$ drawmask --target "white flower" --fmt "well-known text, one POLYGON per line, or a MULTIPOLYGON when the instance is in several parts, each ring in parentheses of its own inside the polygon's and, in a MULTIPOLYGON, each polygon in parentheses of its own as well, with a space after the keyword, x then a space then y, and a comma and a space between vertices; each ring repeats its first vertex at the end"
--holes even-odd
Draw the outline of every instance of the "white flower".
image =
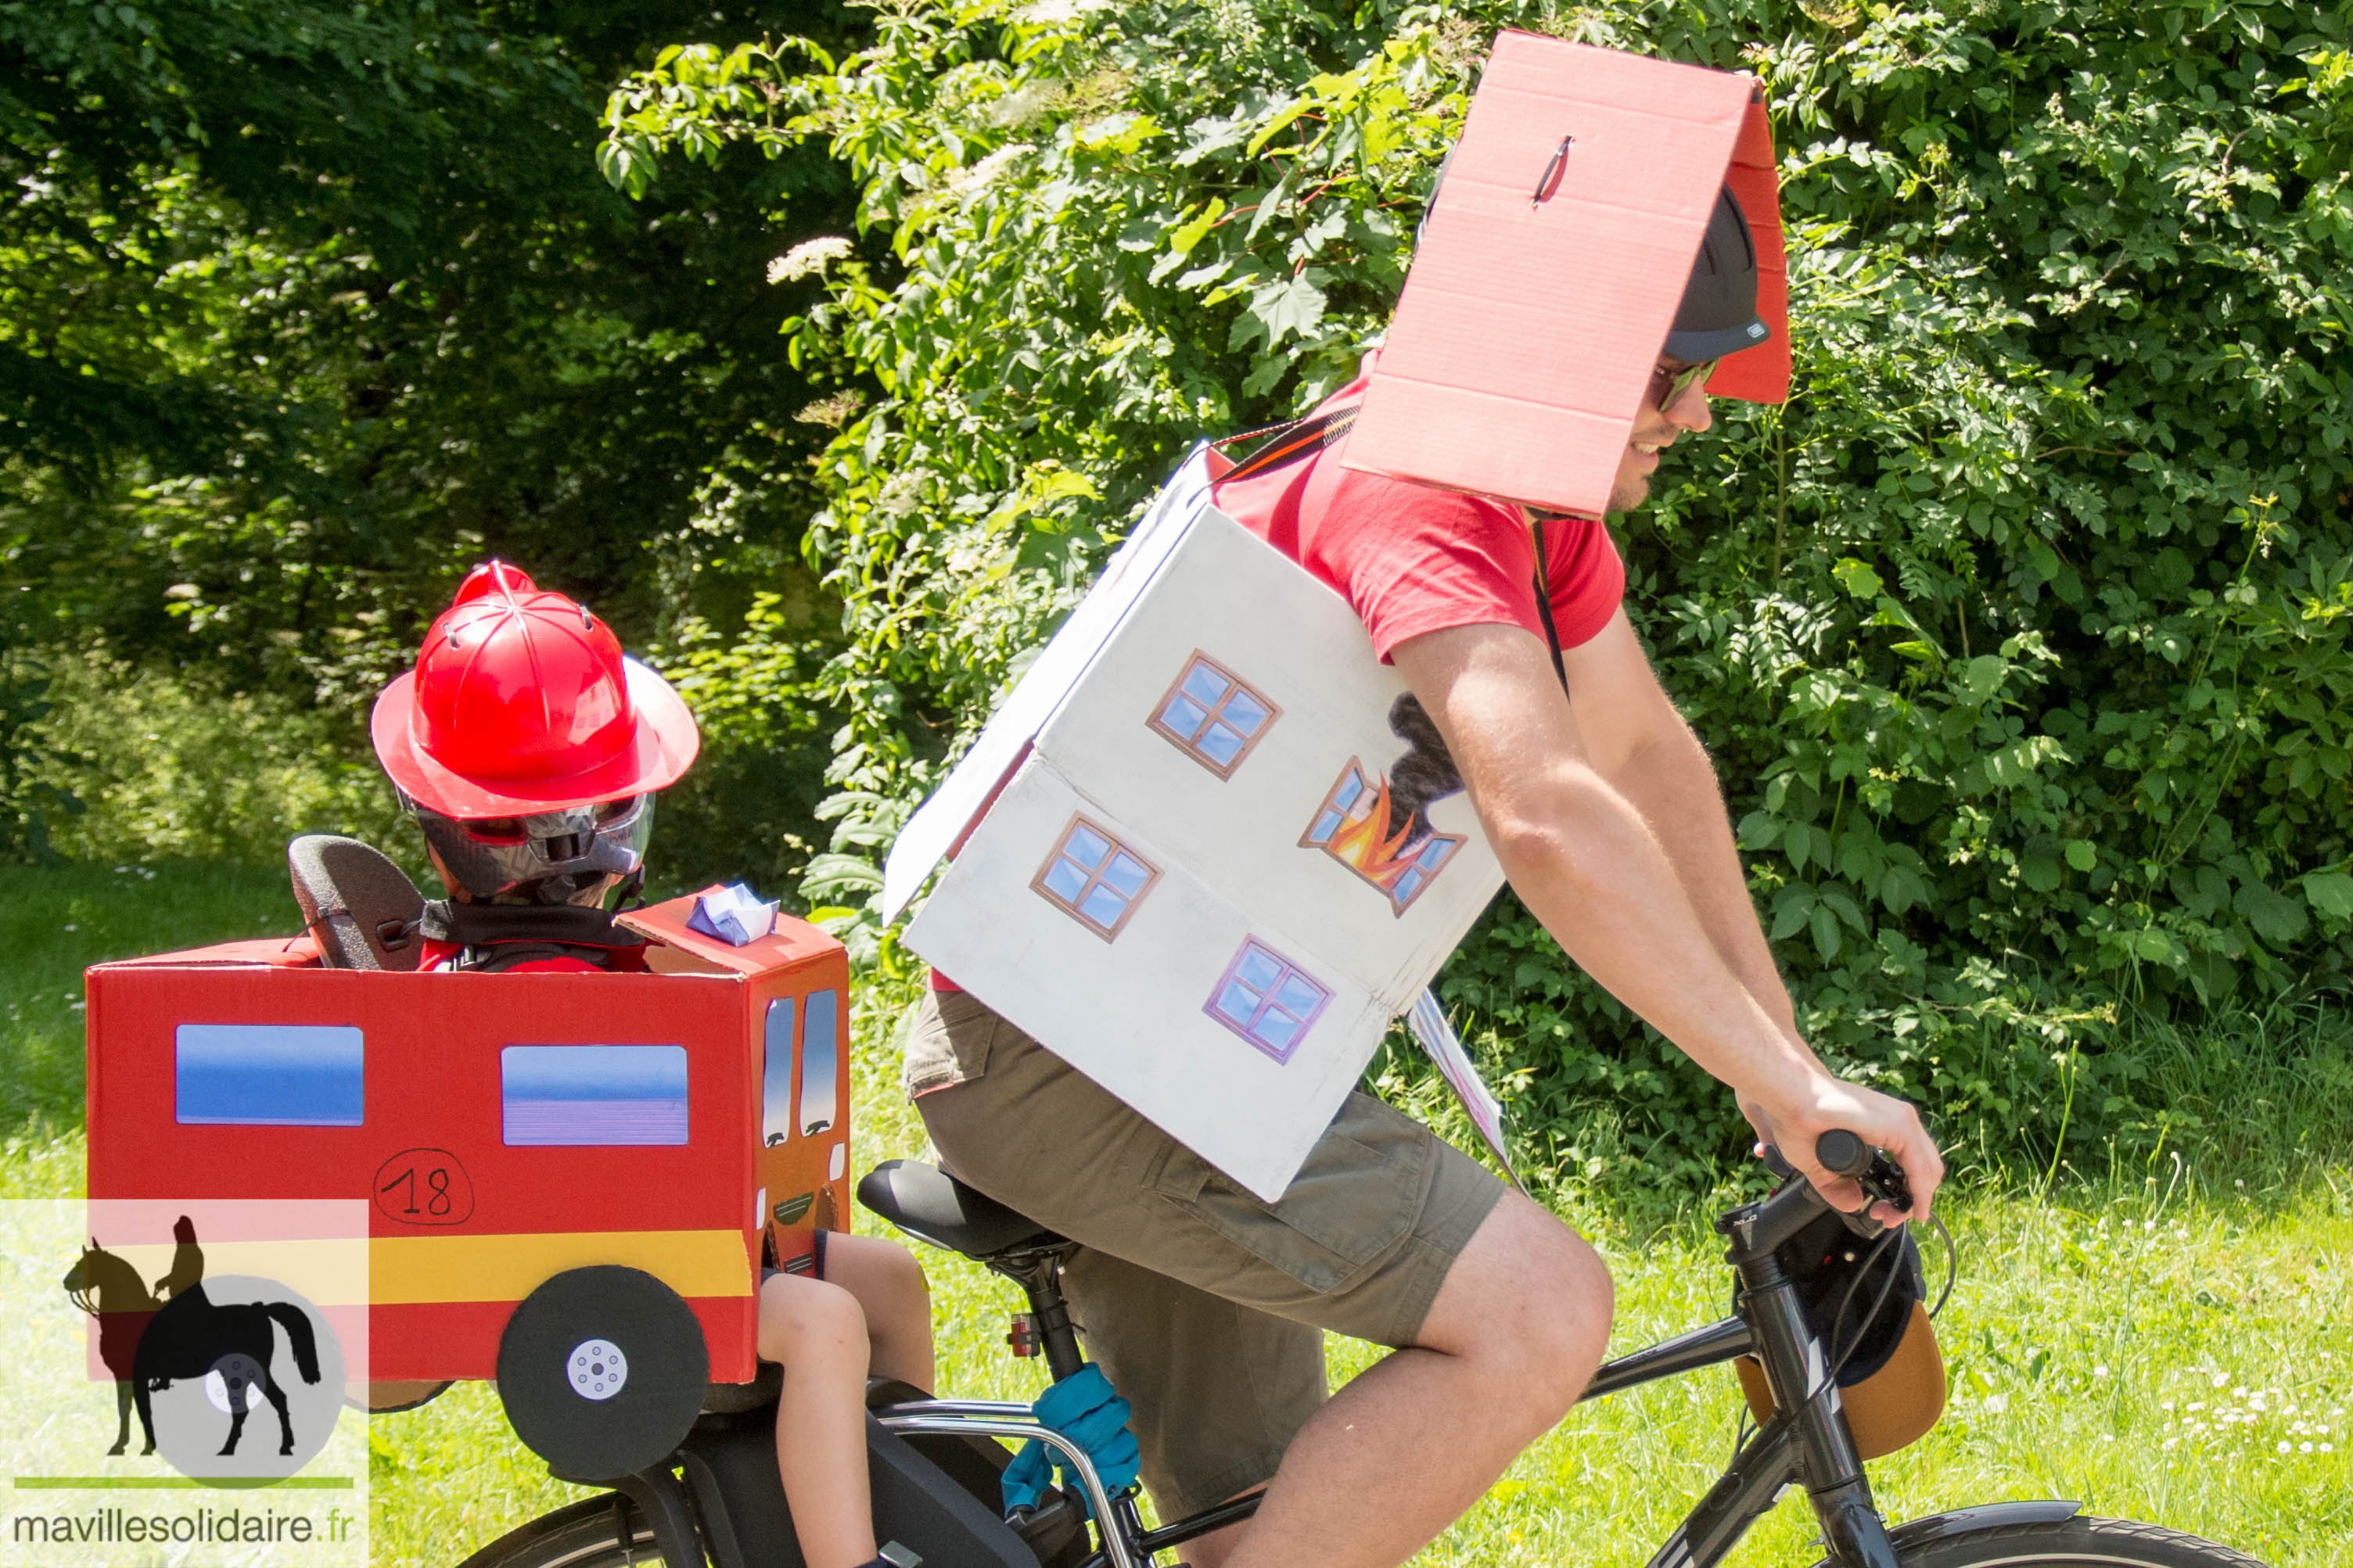
POLYGON ((2276 1445, 2276 1451, 2280 1454, 2284 1455, 2292 1451, 2292 1447, 2289 1442, 2283 1440, 2276 1445))
POLYGON ((1033 150, 1031 143, 1017 142, 1001 147, 970 167, 958 172, 950 181, 950 189, 959 193, 977 192, 991 183, 1021 154, 1033 150))
POLYGON ((849 255, 853 249, 850 241, 842 237, 825 236, 802 242, 785 255, 771 261, 766 275, 768 283, 775 284, 822 274, 829 262, 849 255))

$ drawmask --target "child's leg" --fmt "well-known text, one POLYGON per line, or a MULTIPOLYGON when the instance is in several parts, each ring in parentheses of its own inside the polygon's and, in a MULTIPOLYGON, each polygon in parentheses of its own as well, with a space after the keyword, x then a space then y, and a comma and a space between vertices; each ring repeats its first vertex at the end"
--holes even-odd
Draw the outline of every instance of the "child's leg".
POLYGON ((861 1568, 876 1557, 868 1472, 864 1395, 869 1366, 868 1329, 859 1302, 848 1290, 807 1277, 780 1274, 767 1279, 760 1292, 758 1354, 783 1368, 776 1431, 777 1461, 801 1551, 809 1568, 861 1568))
POLYGON ((934 1380, 933 1329, 926 1280, 920 1266, 909 1250, 890 1239, 830 1233, 826 1237, 824 1279, 854 1295, 864 1314, 871 1343, 872 1375, 905 1382, 929 1394, 934 1380))

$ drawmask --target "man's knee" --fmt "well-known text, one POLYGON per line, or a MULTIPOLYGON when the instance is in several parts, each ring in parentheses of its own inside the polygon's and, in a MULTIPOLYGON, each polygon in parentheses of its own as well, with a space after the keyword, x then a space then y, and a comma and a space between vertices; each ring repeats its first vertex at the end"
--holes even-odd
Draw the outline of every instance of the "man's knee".
POLYGON ((1514 1194, 1504 1195, 1456 1258, 1417 1339, 1421 1346, 1462 1358, 1481 1369, 1508 1401, 1525 1405, 1530 1418, 1548 1426, 1580 1396, 1600 1362, 1609 1336, 1615 1295, 1606 1267, 1591 1247, 1556 1216, 1514 1194))

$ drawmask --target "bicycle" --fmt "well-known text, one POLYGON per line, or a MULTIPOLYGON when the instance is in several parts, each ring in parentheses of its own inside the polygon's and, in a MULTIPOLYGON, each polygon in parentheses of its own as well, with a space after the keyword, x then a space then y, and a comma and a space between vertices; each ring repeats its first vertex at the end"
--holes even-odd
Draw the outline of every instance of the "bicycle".
MULTIPOLYGON (((1767 1196, 1718 1216, 1737 1289, 1732 1316, 1605 1363, 1582 1397, 1592 1398, 1750 1355, 1761 1363, 1776 1412, 1745 1439, 1724 1474, 1650 1559, 1649 1568, 1712 1568, 1792 1484, 1807 1488, 1827 1551, 1818 1568, 1988 1568, 2059 1563, 2121 1568, 2264 1568, 2239 1551, 2157 1526, 2086 1516, 2074 1501, 2010 1501, 1964 1508, 1888 1527, 1876 1508, 1836 1390, 1839 1349, 1824 1344, 1800 1306, 1786 1255, 1794 1238, 1832 1210, 1813 1188, 1776 1159, 1781 1183, 1767 1196)), ((1028 1405, 910 1397, 915 1390, 884 1384, 870 1399, 870 1449, 879 1536, 906 1545, 934 1568, 1146 1568, 1159 1553, 1250 1516, 1262 1494, 1253 1493, 1153 1530, 1144 1526, 1133 1492, 1108 1493, 1083 1449, 1035 1420, 1028 1405), (1027 1517, 1001 1518, 997 1485, 1006 1439, 1039 1439, 1068 1459, 1086 1500, 1089 1525, 1059 1492, 1027 1517)), ((802 1568, 777 1475, 758 1384, 717 1403, 669 1460, 616 1482, 613 1490, 530 1521, 475 1553, 461 1568, 630 1568, 655 1559, 679 1568, 802 1568)), ((892 1160, 860 1183, 861 1203, 914 1237, 972 1258, 1022 1287, 1029 1310, 1015 1320, 1015 1353, 1042 1352, 1055 1379, 1077 1372, 1083 1359, 1060 1285, 1061 1263, 1075 1245, 926 1164, 892 1160)), ((1873 1199, 1910 1207, 1901 1171, 1849 1133, 1832 1131, 1816 1146, 1823 1166, 1858 1180, 1873 1199)), ((1848 1215, 1849 1228, 1875 1237, 1873 1222, 1848 1215)))

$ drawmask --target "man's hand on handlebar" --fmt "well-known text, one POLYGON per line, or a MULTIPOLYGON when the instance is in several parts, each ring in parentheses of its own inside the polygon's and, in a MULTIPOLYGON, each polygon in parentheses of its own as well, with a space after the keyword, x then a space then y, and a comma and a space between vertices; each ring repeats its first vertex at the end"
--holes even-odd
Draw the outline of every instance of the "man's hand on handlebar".
POLYGON ((1915 1198, 1909 1212, 1883 1201, 1872 1204, 1872 1217, 1888 1226, 1928 1217, 1935 1194, 1944 1176, 1944 1162, 1909 1102, 1824 1074, 1809 1074, 1782 1096, 1741 1095, 1741 1109, 1759 1133, 1760 1144, 1776 1145, 1789 1163, 1836 1208, 1852 1213, 1867 1202, 1863 1189, 1853 1178, 1836 1174, 1821 1166, 1816 1146, 1820 1135, 1837 1129, 1853 1132, 1867 1145, 1883 1150, 1901 1167, 1915 1198))

